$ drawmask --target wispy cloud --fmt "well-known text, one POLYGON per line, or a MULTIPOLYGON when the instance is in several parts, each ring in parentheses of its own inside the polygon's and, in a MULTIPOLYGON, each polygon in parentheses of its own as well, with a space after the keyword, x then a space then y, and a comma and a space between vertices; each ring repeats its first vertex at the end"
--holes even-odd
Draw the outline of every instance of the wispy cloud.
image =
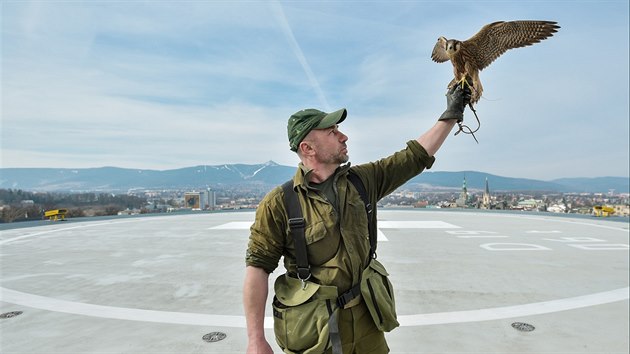
POLYGON ((322 89, 305 56, 296 39, 282 7, 279 1, 271 1, 270 5, 276 18, 284 33, 296 57, 300 63, 309 81, 316 93, 322 106, 329 112, 331 108, 322 89))
MULTIPOLYGON (((444 90, 453 73, 449 63, 437 64, 430 60, 430 52, 438 36, 467 39, 486 23, 498 20, 545 19, 558 21, 562 28, 554 37, 534 46, 507 52, 481 74, 486 92, 477 109, 482 123, 478 136, 480 144, 465 136, 450 137, 437 156, 436 170, 480 170, 503 175, 548 179, 569 176, 628 175, 628 1, 577 2, 568 7, 564 1, 541 2, 534 6, 515 1, 479 2, 219 2, 65 2, 23 1, 2 3, 2 166, 82 167, 113 166, 166 169, 191 165, 275 161, 288 165, 298 161, 286 142, 286 122, 289 115, 302 108, 317 107, 327 110, 348 107, 350 115, 341 129, 350 135, 350 153, 353 163, 367 162, 393 152, 431 126, 445 107, 444 90)), ((474 126, 474 117, 467 111, 466 121, 474 126)))

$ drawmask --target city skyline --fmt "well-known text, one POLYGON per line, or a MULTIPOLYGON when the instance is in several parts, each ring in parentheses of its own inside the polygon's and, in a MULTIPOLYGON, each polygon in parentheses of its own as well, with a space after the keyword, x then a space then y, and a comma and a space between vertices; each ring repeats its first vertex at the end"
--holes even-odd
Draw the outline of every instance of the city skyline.
MULTIPOLYGON (((432 126, 445 107, 444 93, 453 73, 450 63, 436 64, 429 56, 438 36, 466 40, 488 22, 531 19, 557 21, 561 28, 554 36, 534 46, 510 50, 480 74, 486 91, 476 108, 481 122, 477 143, 468 135, 450 136, 440 152, 432 171, 483 171, 497 175, 548 180, 566 177, 628 176, 628 1, 582 2, 553 1, 536 3, 500 1, 442 3, 429 1, 360 2, 115 2, 7 1, 2 3, 2 118, 1 167, 86 168, 108 166, 127 168, 166 170, 198 165, 253 164, 271 160, 292 167, 300 160, 287 148, 286 121, 295 110, 312 107, 331 111, 345 106, 350 114, 340 129, 349 136, 350 161, 355 164, 376 160, 398 150, 432 126)), ((465 123, 475 128, 475 117, 467 109, 465 123)))

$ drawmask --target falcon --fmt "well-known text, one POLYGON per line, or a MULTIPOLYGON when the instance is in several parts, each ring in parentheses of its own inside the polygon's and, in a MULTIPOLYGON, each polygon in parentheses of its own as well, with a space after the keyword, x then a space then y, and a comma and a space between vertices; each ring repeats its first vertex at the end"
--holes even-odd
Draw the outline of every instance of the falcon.
POLYGON ((438 63, 449 61, 453 64, 455 78, 448 85, 449 89, 458 84, 471 86, 472 93, 470 103, 475 104, 481 97, 483 90, 479 77, 479 72, 488 66, 501 55, 510 49, 528 46, 539 42, 554 35, 560 27, 554 21, 543 21, 528 20, 524 21, 512 21, 508 22, 502 21, 494 22, 483 26, 479 32, 469 39, 464 41, 439 37, 433 49, 431 56, 432 60, 438 63))

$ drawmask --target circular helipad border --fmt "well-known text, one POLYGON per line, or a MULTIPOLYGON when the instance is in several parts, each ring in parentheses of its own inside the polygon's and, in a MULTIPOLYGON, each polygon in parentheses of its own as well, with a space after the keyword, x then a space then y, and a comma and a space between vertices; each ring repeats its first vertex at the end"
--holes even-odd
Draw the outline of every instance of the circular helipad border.
MULTIPOLYGON (((6 288, 0 288, 0 301, 44 310, 106 318, 139 321, 207 326, 235 327, 246 328, 245 316, 216 315, 149 310, 97 305, 86 303, 61 300, 39 295, 30 294, 6 288)), ((629 287, 616 289, 587 295, 527 304, 474 310, 408 315, 399 316, 400 326, 416 326, 484 321, 529 316, 556 312, 622 301, 629 299, 629 287)), ((80 228, 86 228, 123 223, 157 220, 174 216, 139 218, 102 222, 88 222, 82 224, 50 230, 39 231, 0 241, 0 245, 23 240, 36 236, 47 235, 80 228)), ((594 224, 572 220, 554 220, 605 228, 620 230, 620 228, 594 224)), ((273 328, 273 318, 268 316, 265 320, 265 328, 273 328)))

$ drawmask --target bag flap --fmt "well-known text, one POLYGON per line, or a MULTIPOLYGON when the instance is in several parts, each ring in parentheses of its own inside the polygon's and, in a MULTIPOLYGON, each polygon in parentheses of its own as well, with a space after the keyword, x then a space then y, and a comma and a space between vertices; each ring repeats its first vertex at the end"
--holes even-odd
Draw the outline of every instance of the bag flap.
POLYGON ((307 281, 305 288, 302 281, 296 278, 291 277, 286 273, 279 276, 276 280, 274 286, 276 297, 283 305, 290 306, 295 306, 303 303, 310 299, 319 289, 321 285, 307 281))
POLYGON ((369 267, 373 269, 380 274, 384 276, 389 276, 389 275, 385 268, 380 262, 375 259, 372 259, 369 265, 369 267))

